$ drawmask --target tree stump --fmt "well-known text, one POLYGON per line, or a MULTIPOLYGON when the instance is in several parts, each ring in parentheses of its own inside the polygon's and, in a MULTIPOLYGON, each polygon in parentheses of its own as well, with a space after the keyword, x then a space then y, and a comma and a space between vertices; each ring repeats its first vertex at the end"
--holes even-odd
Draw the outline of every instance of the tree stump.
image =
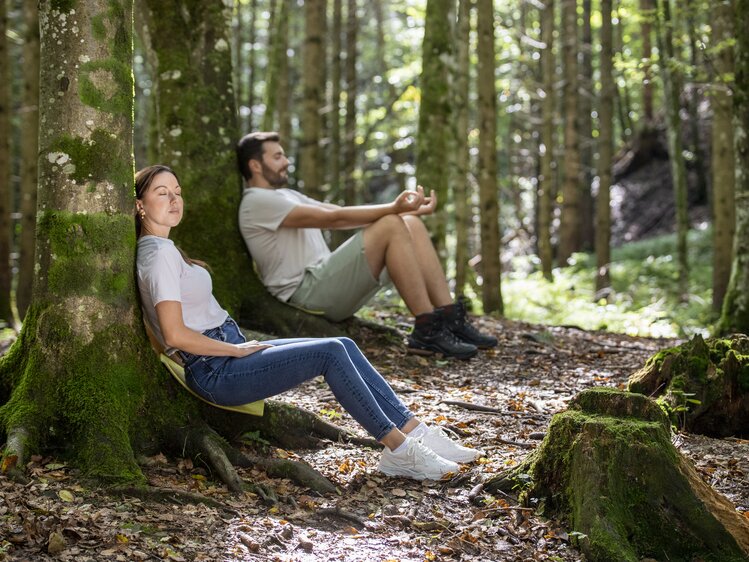
POLYGON ((736 334, 725 338, 712 338, 705 340, 698 335, 689 342, 657 353, 646 362, 645 366, 630 377, 628 391, 659 397, 659 401, 671 415, 673 422, 687 431, 717 437, 736 436, 749 436, 749 336, 736 334))
POLYGON ((536 503, 544 515, 562 519, 576 532, 580 547, 588 559, 596 561, 638 561, 644 558, 690 561, 696 560, 733 561, 746 560, 749 553, 749 522, 739 515, 732 504, 703 481, 694 468, 670 443, 670 421, 657 404, 645 396, 608 389, 592 389, 583 392, 572 400, 568 410, 554 416, 546 437, 539 448, 509 474, 498 476, 486 485, 488 491, 524 487, 520 498, 530 504, 536 503))

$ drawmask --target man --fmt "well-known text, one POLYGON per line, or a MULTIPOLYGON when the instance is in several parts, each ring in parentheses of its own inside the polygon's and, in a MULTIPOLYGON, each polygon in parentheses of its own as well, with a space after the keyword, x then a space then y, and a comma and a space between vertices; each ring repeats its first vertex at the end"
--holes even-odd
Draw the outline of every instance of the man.
POLYGON ((415 318, 414 328, 408 339, 408 351, 428 355, 440 353, 446 356, 467 359, 475 355, 478 349, 497 346, 497 338, 479 332, 469 321, 464 301, 453 302, 443 270, 420 215, 432 214, 437 204, 434 192, 426 197, 422 188, 401 193, 392 203, 379 205, 341 206, 319 202, 287 188, 289 162, 280 143, 279 134, 270 132, 256 132, 244 136, 237 145, 238 168, 245 181, 245 187, 239 211, 239 224, 247 246, 256 263, 261 280, 272 294, 281 300, 306 309, 320 311, 329 319, 337 321, 350 317, 390 279, 415 318), (361 229, 337 250, 331 253, 319 229, 361 229))

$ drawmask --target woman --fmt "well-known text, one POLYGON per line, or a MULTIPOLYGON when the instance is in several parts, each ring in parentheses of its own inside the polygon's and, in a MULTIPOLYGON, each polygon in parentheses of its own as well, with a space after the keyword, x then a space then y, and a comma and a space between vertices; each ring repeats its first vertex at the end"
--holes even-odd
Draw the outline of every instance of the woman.
POLYGON ((353 341, 347 338, 285 339, 264 342, 246 341, 235 322, 213 297, 211 277, 204 264, 188 258, 168 238, 171 229, 181 222, 183 211, 181 187, 174 172, 165 166, 155 164, 136 173, 136 225, 138 236, 137 262, 138 282, 145 316, 157 340, 168 355, 184 366, 188 385, 208 401, 223 405, 238 405, 274 396, 322 373, 343 408, 384 446, 378 469, 388 475, 424 479, 440 479, 458 470, 458 462, 471 462, 483 452, 464 447, 451 440, 438 428, 429 427, 418 421, 364 356, 353 341))

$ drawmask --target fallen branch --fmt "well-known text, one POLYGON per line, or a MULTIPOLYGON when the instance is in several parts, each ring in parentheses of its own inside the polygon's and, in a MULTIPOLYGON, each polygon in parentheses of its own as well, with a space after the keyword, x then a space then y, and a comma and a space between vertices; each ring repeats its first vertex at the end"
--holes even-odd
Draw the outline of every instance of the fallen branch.
POLYGON ((366 521, 354 514, 350 512, 343 510, 338 506, 327 508, 321 508, 317 510, 317 513, 323 515, 328 515, 338 517, 352 522, 362 527, 366 526, 366 521))

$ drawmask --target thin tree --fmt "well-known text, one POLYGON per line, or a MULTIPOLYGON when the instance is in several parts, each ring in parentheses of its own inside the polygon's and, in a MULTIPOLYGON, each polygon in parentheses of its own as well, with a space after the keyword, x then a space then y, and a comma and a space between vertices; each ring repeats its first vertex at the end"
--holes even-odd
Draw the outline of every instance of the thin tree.
POLYGON ((257 0, 250 0, 249 8, 248 37, 249 49, 246 73, 247 75, 247 86, 246 84, 248 113, 245 131, 253 131, 253 124, 255 97, 255 78, 256 74, 255 63, 255 46, 257 33, 256 26, 257 0))
POLYGON ((278 20, 276 41, 278 41, 277 47, 274 51, 276 69, 278 74, 277 79, 278 88, 274 93, 276 97, 276 109, 278 116, 278 131, 285 143, 290 146, 292 138, 292 123, 291 108, 292 88, 290 78, 290 68, 288 52, 289 48, 289 28, 290 0, 278 0, 281 2, 278 20))
MULTIPOLYGON (((736 33, 735 62, 735 84, 733 90, 733 119, 735 158, 735 184, 736 228, 733 245, 733 263, 730 281, 723 305, 721 318, 717 330, 720 333, 738 332, 749 333, 749 257, 749 130, 749 36, 745 33, 736 33)), ((749 0, 736 0, 734 24, 736 30, 745 30, 749 28, 749 0)))
POLYGON ((543 274, 546 279, 552 280, 552 261, 551 226, 553 206, 556 191, 554 177, 556 162, 554 155, 554 135, 555 93, 554 89, 555 77, 555 62, 553 38, 554 34, 554 0, 547 0, 541 11, 541 38, 544 46, 540 55, 540 63, 542 71, 543 87, 542 116, 540 158, 540 168, 538 204, 537 239, 539 255, 543 274))
POLYGON ((640 11, 639 15, 640 19, 640 31, 642 54, 643 82, 641 93, 642 97, 643 113, 646 123, 652 123, 654 118, 653 105, 653 96, 654 90, 653 85, 652 62, 652 24, 655 13, 654 8, 654 0, 640 0, 640 11))
POLYGON ((503 313, 503 305, 501 291, 501 272, 499 222, 499 204, 497 180, 497 155, 496 132, 497 107, 496 102, 494 26, 494 9, 493 0, 477 0, 478 59, 477 78, 479 125, 479 161, 478 165, 482 268, 482 299, 484 311, 503 313))
POLYGON ((455 279, 455 295, 462 295, 466 284, 469 250, 470 209, 471 195, 469 169, 470 162, 468 140, 469 101, 470 91, 469 85, 470 57, 469 47, 470 40, 472 1, 459 1, 458 22, 456 28, 456 42, 457 47, 454 85, 455 141, 455 170, 453 186, 453 199, 455 207, 455 230, 456 240, 455 263, 456 272, 455 279))
POLYGON ((268 36, 267 43, 268 63, 266 68, 265 87, 264 97, 265 101, 265 106, 262 123, 262 129, 266 131, 276 130, 276 108, 277 94, 280 70, 280 33, 278 28, 285 25, 279 21, 278 13, 284 4, 284 0, 270 0, 270 16, 268 19, 268 36))
POLYGON ((581 190, 580 167, 579 132, 578 51, 577 0, 562 0, 562 41, 564 84, 563 91, 564 133, 564 147, 562 197, 559 233, 558 260, 563 266, 572 254, 580 249, 581 240, 580 223, 580 206, 581 190))
POLYGON ((323 42, 323 35, 325 16, 325 0, 305 0, 304 4, 305 22, 304 65, 302 74, 304 94, 303 98, 302 127, 302 140, 300 150, 300 168, 299 177, 304 186, 303 191, 312 198, 321 199, 323 195, 322 191, 324 174, 321 146, 321 131, 322 127, 321 110, 323 105, 325 89, 324 59, 325 53, 323 42))
POLYGON ((331 109, 329 121, 329 125, 331 142, 327 160, 329 164, 331 192, 336 199, 340 197, 341 181, 341 120, 342 64, 341 56, 343 27, 342 0, 333 0, 333 10, 331 32, 331 96, 329 105, 331 109))
POLYGON ((11 207, 10 166, 10 129, 11 97, 10 62, 7 35, 8 18, 7 13, 7 3, 2 0, 0 7, 0 321, 9 326, 14 324, 11 303, 11 282, 12 278, 10 260, 11 234, 10 212, 11 207))
POLYGON ((24 2, 25 35, 23 48, 24 76, 22 122, 20 209, 21 215, 21 227, 19 243, 19 269, 16 290, 16 303, 19 319, 23 319, 31 301, 35 258, 35 236, 37 197, 39 111, 39 29, 38 8, 36 2, 24 2))
POLYGON ((594 173, 594 164, 595 140, 592 134, 593 127, 592 116, 592 101, 594 94, 593 61, 592 26, 591 22, 592 10, 592 0, 582 0, 582 39, 580 47, 579 100, 580 179, 580 249, 586 251, 592 250, 594 246, 594 203, 591 189, 594 173))
POLYGON ((418 183, 429 189, 434 190, 441 205, 435 214, 429 217, 430 229, 435 246, 440 256, 444 261, 446 226, 447 217, 445 207, 448 200, 449 180, 444 164, 449 161, 451 148, 450 141, 452 137, 451 104, 449 81, 449 69, 453 55, 452 51, 450 18, 455 4, 449 0, 427 0, 426 14, 422 54, 421 91, 416 152, 416 175, 418 183))
POLYGON ((686 298, 688 290, 688 281, 689 271, 687 249, 688 220, 686 171, 681 138, 680 98, 682 89, 682 76, 676 64, 674 47, 670 0, 656 0, 657 15, 656 20, 656 34, 659 51, 659 62, 664 88, 667 119, 667 131, 670 163, 673 185, 676 215, 678 288, 681 298, 686 298))
POLYGON ((713 5, 712 14, 712 37, 717 49, 713 61, 716 73, 711 90, 712 122, 712 163, 711 167, 712 179, 713 243, 713 291, 712 302, 713 310, 720 312, 726 292, 731 271, 733 240, 736 220, 734 195, 735 181, 734 131, 732 124, 732 110, 729 78, 734 72, 732 40, 734 36, 734 15, 731 0, 723 0, 713 5))
POLYGON ((357 31, 358 27, 357 0, 347 0, 346 38, 345 43, 346 56, 344 69, 346 88, 346 96, 343 150, 344 200, 345 205, 357 204, 357 192, 355 175, 357 158, 356 131, 357 116, 356 107, 358 93, 357 74, 357 31))
POLYGON ((601 0, 601 31, 600 75, 601 87, 599 109, 598 171, 599 187, 596 202, 596 241, 595 248, 597 265, 596 290, 599 291, 610 286, 610 249, 611 227, 610 192, 612 176, 613 142, 613 109, 615 90, 613 71, 613 47, 612 0, 601 0))
POLYGON ((690 70, 691 78, 689 86, 689 94, 687 100, 687 107, 689 115, 689 142, 692 154, 692 167, 696 176, 696 203, 706 203, 708 199, 707 172, 705 162, 705 157, 701 141, 699 112, 700 94, 699 82, 700 78, 700 60, 696 26, 696 13, 701 7, 693 0, 685 0, 684 11, 686 15, 685 20, 687 30, 690 61, 690 70))

